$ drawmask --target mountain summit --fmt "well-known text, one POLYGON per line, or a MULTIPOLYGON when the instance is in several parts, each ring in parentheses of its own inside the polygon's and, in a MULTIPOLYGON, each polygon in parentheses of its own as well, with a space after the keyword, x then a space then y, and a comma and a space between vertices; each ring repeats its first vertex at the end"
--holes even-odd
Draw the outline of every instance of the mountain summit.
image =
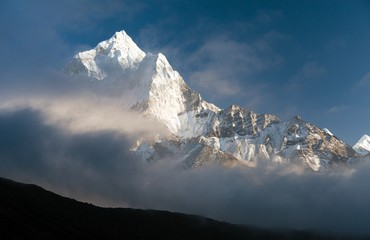
POLYGON ((118 72, 119 76, 122 70, 137 68, 140 63, 145 56, 145 54, 133 41, 126 33, 125 31, 117 32, 108 40, 101 42, 93 49, 79 53, 74 56, 72 62, 67 67, 70 74, 85 74, 89 77, 95 78, 99 80, 102 80, 108 77, 112 78, 118 72))
POLYGON ((132 40, 124 31, 118 32, 111 38, 98 44, 94 49, 76 54, 70 64, 66 66, 66 71, 72 75, 89 77, 96 80, 98 85, 102 82, 107 91, 111 91, 112 94, 123 95, 123 105, 126 110, 137 111, 141 112, 146 115, 153 117, 163 123, 170 131, 174 135, 187 138, 190 138, 204 134, 206 125, 205 118, 195 117, 206 114, 211 117, 221 110, 219 108, 203 100, 199 94, 188 87, 178 72, 173 69, 164 55, 160 53, 156 54, 149 53, 145 54, 132 40))
POLYGON ((356 152, 360 155, 365 156, 365 155, 370 153, 370 137, 367 135, 365 135, 360 138, 360 139, 353 147, 356 152))
POLYGON ((150 161, 166 157, 176 159, 185 167, 196 167, 204 165, 210 162, 217 162, 224 165, 232 165, 240 162, 254 167, 261 161, 268 161, 278 163, 297 163, 316 171, 328 169, 337 164, 346 164, 359 156, 352 147, 336 137, 327 129, 322 129, 301 119, 297 116, 286 122, 280 120, 277 116, 269 114, 258 114, 250 110, 237 105, 233 105, 226 109, 221 109, 214 105, 203 100, 200 94, 190 88, 178 72, 174 70, 163 54, 144 53, 125 32, 116 32, 113 37, 100 43, 93 49, 76 54, 66 67, 66 71, 73 76, 87 78, 94 84, 104 88, 111 94, 123 97, 123 106, 125 110, 140 112, 145 116, 157 119, 167 127, 172 135, 158 139, 140 139, 131 149, 144 159, 150 161))

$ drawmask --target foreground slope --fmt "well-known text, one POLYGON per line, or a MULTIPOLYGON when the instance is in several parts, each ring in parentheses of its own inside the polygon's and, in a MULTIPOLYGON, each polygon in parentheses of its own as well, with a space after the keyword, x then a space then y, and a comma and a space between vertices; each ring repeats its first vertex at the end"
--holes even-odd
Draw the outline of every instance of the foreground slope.
POLYGON ((130 239, 346 239, 302 231, 295 231, 287 230, 275 231, 235 225, 217 221, 207 218, 177 213, 161 211, 112 208, 101 208, 57 195, 34 185, 18 183, 4 178, 0 178, 0 239, 130 239))
POLYGON ((140 139, 132 148, 141 158, 149 161, 165 157, 176 159, 186 168, 191 168, 201 166, 211 162, 218 162, 226 166, 241 163, 254 166, 260 161, 297 163, 315 171, 330 169, 333 165, 340 164, 347 165, 350 160, 359 156, 352 147, 336 137, 328 129, 322 129, 301 119, 297 116, 286 122, 280 120, 277 116, 270 114, 258 114, 241 106, 233 105, 226 109, 221 109, 214 105, 203 100, 199 93, 193 90, 187 85, 178 72, 174 70, 163 54, 144 53, 125 32, 116 32, 113 37, 100 43, 93 49, 76 54, 73 59, 66 67, 66 73, 81 78, 88 78, 91 83, 105 93, 122 98, 123 109, 138 112, 145 116, 158 120, 167 127, 171 135, 162 137, 140 139))

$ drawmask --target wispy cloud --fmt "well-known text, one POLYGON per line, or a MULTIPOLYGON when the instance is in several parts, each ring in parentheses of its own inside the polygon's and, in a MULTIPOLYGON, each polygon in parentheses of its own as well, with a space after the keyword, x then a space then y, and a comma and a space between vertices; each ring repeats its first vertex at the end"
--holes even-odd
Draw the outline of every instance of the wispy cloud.
POLYGON ((191 76, 190 81, 201 89, 205 91, 213 92, 217 95, 222 94, 223 96, 227 96, 240 93, 242 89, 239 85, 238 81, 242 75, 247 76, 253 71, 257 71, 264 67, 262 61, 257 55, 255 49, 248 44, 234 41, 234 40, 217 37, 217 38, 206 41, 202 47, 191 55, 190 63, 194 66, 198 66, 201 65, 203 67, 197 69, 191 76))
POLYGON ((368 90, 370 87, 370 72, 367 72, 358 80, 354 83, 351 90, 352 94, 355 94, 359 92, 360 91, 364 90, 368 90))
POLYGON ((361 87, 370 87, 370 72, 369 72, 365 74, 358 83, 358 86, 361 87))
POLYGON ((284 15, 281 11, 277 10, 270 11, 264 10, 260 10, 257 15, 256 17, 256 21, 260 23, 266 24, 270 24, 275 22, 280 19, 284 17, 284 15))
POLYGON ((188 60, 188 65, 192 72, 189 76, 190 83, 202 92, 206 93, 214 99, 221 99, 237 95, 246 99, 250 102, 249 106, 257 104, 256 100, 261 100, 261 96, 266 96, 262 91, 267 88, 265 84, 256 81, 255 75, 263 71, 266 71, 279 65, 283 62, 283 58, 272 49, 271 44, 275 39, 273 33, 269 33, 257 39, 250 41, 241 41, 233 38, 228 34, 220 34, 207 38, 197 50, 193 52, 188 60))
POLYGON ((325 112, 329 114, 342 112, 345 111, 350 108, 349 106, 345 105, 337 105, 339 106, 334 106, 328 109, 328 110, 325 112))
POLYGON ((291 77, 288 88, 299 88, 306 83, 311 81, 316 80, 326 75, 327 71, 325 67, 317 62, 318 61, 311 61, 304 63, 304 65, 299 69, 295 75, 291 77))
POLYGON ((85 93, 78 94, 80 95, 54 96, 51 98, 44 96, 37 96, 12 99, 8 99, 0 105, 0 112, 15 112, 20 109, 29 109, 42 115, 43 123, 47 125, 56 127, 71 134, 79 134, 109 131, 125 134, 135 140, 143 136, 153 134, 160 134, 165 135, 168 133, 166 129, 161 123, 149 118, 145 118, 138 113, 123 111, 120 99, 94 95, 85 93))
POLYGON ((238 95, 248 100, 248 102, 254 102, 253 105, 257 104, 257 99, 261 100, 262 96, 266 96, 267 92, 263 93, 259 91, 265 89, 267 85, 261 82, 254 76, 262 72, 268 71, 277 67, 284 63, 284 58, 278 52, 275 45, 279 42, 287 40, 287 36, 275 30, 271 27, 261 33, 258 30, 261 25, 268 25, 277 19, 282 18, 282 14, 278 12, 271 12, 261 11, 249 21, 242 21, 222 23, 216 23, 206 18, 198 17, 195 25, 183 32, 180 32, 181 36, 173 37, 166 27, 168 22, 177 21, 173 16, 169 16, 159 22, 153 23, 141 31, 141 38, 145 43, 144 44, 163 52, 168 52, 168 58, 171 64, 180 72, 193 88, 214 101, 220 101, 224 99, 238 95), (166 40, 165 44, 162 39, 166 40))

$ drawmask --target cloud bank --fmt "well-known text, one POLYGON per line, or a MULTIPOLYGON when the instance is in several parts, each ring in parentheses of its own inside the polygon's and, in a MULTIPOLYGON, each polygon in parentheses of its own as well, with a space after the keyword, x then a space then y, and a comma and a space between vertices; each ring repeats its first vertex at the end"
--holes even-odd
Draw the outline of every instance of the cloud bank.
MULTIPOLYGON (((137 129, 130 131, 124 128, 112 128, 116 123, 105 125, 99 129, 93 128, 70 129, 65 118, 66 112, 62 110, 59 116, 53 108, 37 108, 31 105, 2 108, 0 112, 0 175, 20 181, 35 183, 67 196, 105 206, 113 206, 160 209, 197 214, 235 223, 250 224, 265 227, 285 227, 303 229, 314 229, 354 233, 370 233, 367 226, 370 219, 370 194, 365 183, 370 181, 370 163, 359 164, 356 168, 338 173, 319 174, 310 172, 294 171, 287 172, 285 168, 262 166, 255 168, 240 166, 229 168, 212 166, 191 170, 180 170, 175 166, 176 159, 161 160, 150 164, 137 159, 129 150, 136 132, 145 131, 149 132, 154 129, 137 129)), ((126 118, 128 127, 133 119, 126 118)), ((74 116, 74 112, 70 110, 69 115, 74 116)), ((83 114, 76 116, 86 119, 83 114)), ((90 117, 97 113, 92 111, 90 117)))

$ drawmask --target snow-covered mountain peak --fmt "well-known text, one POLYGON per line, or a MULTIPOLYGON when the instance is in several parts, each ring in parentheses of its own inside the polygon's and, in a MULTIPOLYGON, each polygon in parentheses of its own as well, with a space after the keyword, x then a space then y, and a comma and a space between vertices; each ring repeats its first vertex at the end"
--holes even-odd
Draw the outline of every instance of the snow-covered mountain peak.
MULTIPOLYGON (((121 98, 123 107, 127 111, 134 111, 153 119, 159 120, 169 131, 171 135, 148 141, 140 140, 132 149, 146 160, 152 160, 170 156, 191 167, 197 167, 213 161, 229 165, 236 162, 246 163, 251 166, 256 165, 258 161, 266 160, 274 162, 298 162, 316 171, 329 168, 334 164, 349 163, 346 160, 358 157, 354 150, 358 151, 337 138, 328 129, 321 129, 297 116, 286 122, 271 114, 259 114, 238 105, 232 105, 226 109, 221 110, 216 106, 203 100, 200 94, 190 88, 177 71, 173 69, 166 57, 162 54, 144 53, 124 31, 115 33, 110 39, 101 42, 93 49, 76 54, 66 70, 69 74, 88 77, 88 83, 105 94, 121 98)), ((366 153, 370 152, 370 138, 366 136, 357 145, 358 149, 365 149, 366 153)))
POLYGON ((136 66, 144 58, 145 54, 136 44, 131 38, 131 37, 127 35, 125 31, 121 31, 115 33, 111 38, 105 41, 99 43, 95 48, 96 53, 107 56, 111 58, 116 58, 124 69, 125 68, 136 66))
POLYGON ((126 69, 136 69, 146 54, 142 51, 125 31, 121 31, 116 33, 109 39, 101 42, 93 49, 78 53, 74 56, 71 62, 66 66, 65 70, 72 75, 83 75, 100 80, 107 78, 114 79, 121 78, 126 69))
POLYGON ((160 53, 156 54, 148 53, 141 63, 129 89, 124 91, 125 98, 128 99, 124 105, 126 109, 143 112, 146 115, 152 116, 163 123, 169 128, 170 132, 181 138, 190 138, 202 135, 206 132, 206 124, 195 125, 194 122, 199 122, 203 113, 207 112, 211 114, 206 119, 211 117, 213 113, 220 111, 219 108, 203 100, 199 94, 189 88, 178 72, 174 70, 164 55, 160 53))
POLYGON ((353 149, 360 155, 364 156, 370 153, 370 138, 369 136, 365 134, 365 135, 361 137, 359 141, 354 145, 353 149))
MULTIPOLYGON (((156 66, 155 71, 156 77, 153 79, 155 84, 160 84, 160 82, 163 84, 171 84, 171 81, 176 79, 180 76, 178 72, 173 70, 172 66, 169 63, 167 59, 163 54, 159 53, 156 55, 156 59, 155 66, 156 66)), ((180 81, 178 82, 182 84, 186 84, 185 83, 184 81, 180 81)))
POLYGON ((147 116, 154 118, 158 120, 168 127, 171 133, 181 138, 191 138, 199 136, 206 133, 213 117, 220 109, 214 105, 203 100, 198 93, 189 88, 178 72, 174 70, 165 56, 161 53, 155 54, 149 53, 145 54, 123 30, 115 33, 110 39, 101 42, 93 49, 76 54, 71 62, 66 68, 67 72, 73 75, 84 76, 102 81, 91 81, 95 85, 105 93, 115 96, 122 96, 123 100, 123 107, 127 110, 140 112, 147 116))

